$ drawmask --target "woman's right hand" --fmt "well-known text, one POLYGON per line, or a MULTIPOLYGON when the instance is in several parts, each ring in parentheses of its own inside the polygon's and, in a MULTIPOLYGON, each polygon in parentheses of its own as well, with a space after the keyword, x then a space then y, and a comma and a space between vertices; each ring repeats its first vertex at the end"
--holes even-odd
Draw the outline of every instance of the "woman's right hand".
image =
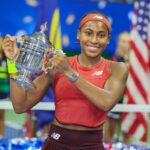
POLYGON ((17 45, 17 39, 16 38, 11 36, 7 34, 4 39, 2 43, 2 48, 4 52, 6 57, 9 59, 15 59, 17 56, 19 52, 19 49, 17 45))

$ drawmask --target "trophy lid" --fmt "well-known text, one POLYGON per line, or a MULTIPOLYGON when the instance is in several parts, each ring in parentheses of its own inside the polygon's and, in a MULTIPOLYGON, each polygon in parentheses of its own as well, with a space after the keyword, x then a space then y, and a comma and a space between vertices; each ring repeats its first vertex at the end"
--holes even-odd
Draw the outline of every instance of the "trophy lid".
POLYGON ((44 33, 47 29, 47 22, 46 22, 40 26, 40 30, 41 28, 40 32, 35 32, 29 35, 25 36, 25 41, 29 43, 31 43, 35 45, 35 44, 45 49, 45 48, 49 48, 49 46, 53 46, 52 45, 45 33, 44 33))
POLYGON ((46 22, 40 26, 41 31, 39 32, 44 33, 47 29, 47 22, 46 22))

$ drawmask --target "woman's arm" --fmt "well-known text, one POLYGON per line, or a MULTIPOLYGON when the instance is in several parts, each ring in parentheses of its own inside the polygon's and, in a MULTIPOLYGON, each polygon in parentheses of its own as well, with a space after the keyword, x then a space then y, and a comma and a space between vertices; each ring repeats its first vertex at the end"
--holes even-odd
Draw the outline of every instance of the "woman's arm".
MULTIPOLYGON (((114 107, 114 106, 118 101, 122 95, 124 91, 128 74, 128 68, 126 64, 125 63, 121 63, 115 62, 111 64, 111 75, 110 77, 106 82, 104 89, 98 87, 86 80, 81 76, 79 76, 79 78, 74 83, 79 90, 87 97, 89 101, 95 105, 97 107, 105 111, 108 111, 114 107)), ((74 71, 75 70, 69 69, 65 74, 69 77, 74 71)))
MULTIPOLYGON (((54 71, 50 71, 48 74, 44 74, 44 73, 40 76, 35 79, 33 83, 35 87, 35 88, 26 89, 19 85, 14 82, 13 79, 10 78, 10 96, 12 101, 13 105, 14 108, 17 113, 21 113, 26 111, 32 107, 41 100, 44 95, 46 92, 48 88, 53 81, 53 79, 54 71)), ((10 35, 6 35, 2 43, 2 48, 5 54, 5 55, 8 59, 11 58, 11 54, 15 58, 19 52, 19 49, 17 45, 17 41, 16 39, 11 37, 10 35)), ((10 74, 10 76, 11 78, 12 74, 10 74)))
POLYGON ((14 109, 16 112, 17 113, 22 113, 26 111, 31 108, 40 101, 45 94, 48 89, 50 85, 53 81, 52 76, 51 78, 49 74, 44 74, 38 77, 37 78, 33 83, 35 87, 35 88, 26 89, 21 86, 17 84, 11 79, 10 80, 10 98, 11 98, 14 109))
MULTIPOLYGON (((122 95, 125 87, 128 74, 128 67, 125 63, 121 62, 112 62, 111 64, 110 71, 111 69, 111 74, 104 87, 104 89, 101 88, 96 86, 88 81, 81 76, 83 75, 79 75, 78 79, 74 82, 73 83, 88 99, 93 104, 100 109, 101 109, 105 111, 109 111, 118 101, 122 95)), ((53 59, 52 64, 58 71, 62 73, 69 78, 75 73, 75 71, 71 66, 67 58, 64 54, 59 53, 56 58, 53 59)))

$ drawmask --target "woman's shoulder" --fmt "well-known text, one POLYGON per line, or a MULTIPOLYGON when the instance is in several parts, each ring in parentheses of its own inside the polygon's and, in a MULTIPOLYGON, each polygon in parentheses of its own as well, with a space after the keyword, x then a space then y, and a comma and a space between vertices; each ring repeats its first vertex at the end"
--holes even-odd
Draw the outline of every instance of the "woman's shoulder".
POLYGON ((115 75, 119 77, 119 76, 122 77, 127 77, 129 72, 129 68, 127 64, 123 62, 121 62, 111 61, 111 74, 115 75))
POLYGON ((112 69, 113 68, 121 68, 119 69, 123 68, 121 69, 125 68, 123 69, 128 68, 128 65, 124 62, 119 62, 110 60, 111 62, 112 69))

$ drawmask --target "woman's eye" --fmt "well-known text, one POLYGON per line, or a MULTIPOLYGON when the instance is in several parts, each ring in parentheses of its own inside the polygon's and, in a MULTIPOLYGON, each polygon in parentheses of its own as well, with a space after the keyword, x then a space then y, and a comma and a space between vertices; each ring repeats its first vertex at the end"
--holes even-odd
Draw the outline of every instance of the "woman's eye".
POLYGON ((89 36, 90 34, 91 36, 91 32, 85 32, 85 34, 89 36))
POLYGON ((104 38, 106 36, 103 34, 99 34, 99 36, 100 38, 104 38))

